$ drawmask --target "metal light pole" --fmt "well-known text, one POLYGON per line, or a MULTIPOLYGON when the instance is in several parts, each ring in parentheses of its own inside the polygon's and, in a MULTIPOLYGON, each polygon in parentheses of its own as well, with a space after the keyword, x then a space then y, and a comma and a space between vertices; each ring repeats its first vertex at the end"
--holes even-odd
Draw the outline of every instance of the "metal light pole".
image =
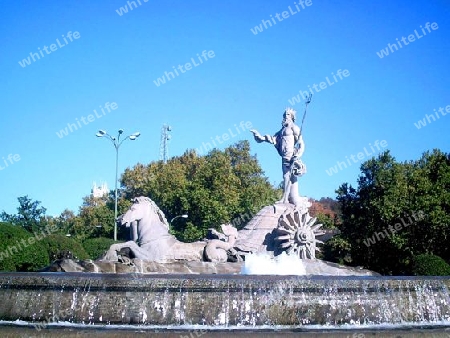
POLYGON ((171 226, 173 221, 178 218, 183 218, 187 219, 188 217, 188 215, 186 214, 182 214, 184 215, 180 215, 176 216, 170 220, 169 225, 169 229, 170 231, 170 226, 171 226))
POLYGON ((113 137, 103 130, 99 130, 96 136, 99 137, 107 137, 113 144, 116 150, 116 160, 115 183, 115 206, 114 229, 114 240, 117 241, 117 230, 118 196, 117 192, 118 172, 118 162, 119 148, 122 143, 127 139, 134 140, 141 135, 140 134, 139 131, 127 136, 121 140, 119 139, 123 133, 123 129, 119 129, 117 138, 113 137))

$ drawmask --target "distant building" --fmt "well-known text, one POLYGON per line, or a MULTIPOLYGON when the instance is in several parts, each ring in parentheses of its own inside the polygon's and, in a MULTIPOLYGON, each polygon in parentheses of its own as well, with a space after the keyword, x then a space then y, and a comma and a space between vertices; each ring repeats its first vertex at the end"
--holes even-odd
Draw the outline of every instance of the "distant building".
POLYGON ((93 197, 95 198, 99 198, 104 196, 108 194, 109 192, 108 187, 106 183, 104 183, 100 186, 97 186, 96 182, 94 182, 93 185, 93 187, 91 191, 93 197))

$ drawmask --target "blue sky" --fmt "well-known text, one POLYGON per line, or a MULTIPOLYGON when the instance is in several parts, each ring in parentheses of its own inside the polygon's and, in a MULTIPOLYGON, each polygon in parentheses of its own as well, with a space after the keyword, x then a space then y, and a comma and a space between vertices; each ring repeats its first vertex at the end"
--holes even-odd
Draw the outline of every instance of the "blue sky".
MULTIPOLYGON (((276 132, 279 128, 283 111, 293 97, 317 85, 303 128, 306 149, 303 158, 309 172, 300 180, 300 195, 312 197, 335 196, 334 192, 342 182, 356 183, 360 162, 379 152, 374 146, 382 141, 398 160, 418 159, 424 151, 438 148, 449 153, 450 115, 444 108, 450 104, 450 63, 448 55, 450 48, 450 2, 443 0, 419 1, 313 0, 302 8, 298 1, 196 1, 136 1, 132 11, 125 0, 99 1, 17 1, 4 2, 0 16, 0 40, 3 54, 0 58, 1 123, 0 180, 3 192, 0 196, 0 209, 12 213, 16 211, 17 197, 25 195, 42 202, 50 215, 58 215, 65 207, 77 211, 83 197, 89 194, 93 181, 107 182, 110 188, 114 187, 115 151, 110 141, 94 137, 99 128, 114 134, 120 127, 128 134, 140 130, 142 136, 133 142, 127 140, 120 148, 119 172, 139 162, 146 163, 159 159, 160 132, 164 122, 173 126, 169 150, 171 156, 181 155, 185 150, 197 148, 219 135, 222 149, 241 139, 248 139, 270 181, 277 185, 281 180, 280 160, 274 148, 268 144, 257 144, 248 129, 233 137, 228 129, 247 121, 262 134, 276 132), (154 82, 175 67, 191 62, 191 68, 158 86, 154 82), (79 126, 61 137, 56 134, 78 120, 79 126), (198 55, 212 50, 214 56, 199 64, 198 55), (117 109, 100 113, 107 102, 116 103, 117 109), (441 106, 444 110, 434 122, 430 116, 441 106), (347 77, 333 79, 339 70, 346 71, 347 77), (329 170, 339 162, 346 162, 347 168, 341 164, 331 175, 329 170), (392 49, 381 58, 378 54, 389 45, 392 49), (29 54, 41 52, 44 56, 34 56, 34 62, 29 54), (408 45, 399 42, 403 36, 408 45), (423 120, 420 129, 414 125, 423 120), (29 66, 22 62, 29 57, 29 66)), ((294 105, 300 122, 304 107, 302 100, 294 105)))

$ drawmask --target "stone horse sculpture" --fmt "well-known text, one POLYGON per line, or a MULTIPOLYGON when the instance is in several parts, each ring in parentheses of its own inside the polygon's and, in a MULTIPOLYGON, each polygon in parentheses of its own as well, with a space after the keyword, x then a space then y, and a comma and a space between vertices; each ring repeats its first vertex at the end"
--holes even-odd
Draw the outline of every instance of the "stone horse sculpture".
POLYGON ((119 259, 120 251, 124 249, 129 249, 131 258, 135 258, 152 261, 160 263, 167 263, 177 261, 202 261, 206 242, 183 243, 177 240, 174 236, 169 233, 169 225, 163 213, 155 203, 150 198, 141 196, 133 199, 133 204, 127 212, 120 217, 120 225, 130 227, 130 231, 132 240, 122 243, 113 244, 102 258, 104 260, 117 262, 119 259))

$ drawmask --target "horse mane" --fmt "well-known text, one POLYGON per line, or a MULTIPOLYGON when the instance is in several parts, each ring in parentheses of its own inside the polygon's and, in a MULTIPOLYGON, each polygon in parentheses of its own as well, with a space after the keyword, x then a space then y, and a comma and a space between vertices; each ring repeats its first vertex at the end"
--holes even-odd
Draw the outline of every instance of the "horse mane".
POLYGON ((169 224, 164 214, 160 208, 159 208, 155 202, 148 197, 142 196, 138 197, 137 197, 132 200, 135 203, 142 203, 149 204, 149 205, 151 209, 159 218, 161 222, 162 223, 168 228, 169 228, 169 224))

